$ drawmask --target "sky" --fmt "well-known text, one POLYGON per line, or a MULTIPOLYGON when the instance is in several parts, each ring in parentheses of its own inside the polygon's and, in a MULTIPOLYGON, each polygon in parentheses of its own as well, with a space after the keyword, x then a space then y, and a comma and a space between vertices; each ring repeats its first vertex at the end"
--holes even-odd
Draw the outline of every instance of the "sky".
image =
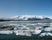
POLYGON ((52 0, 0 0, 0 17, 10 17, 18 15, 39 15, 52 16, 52 0))

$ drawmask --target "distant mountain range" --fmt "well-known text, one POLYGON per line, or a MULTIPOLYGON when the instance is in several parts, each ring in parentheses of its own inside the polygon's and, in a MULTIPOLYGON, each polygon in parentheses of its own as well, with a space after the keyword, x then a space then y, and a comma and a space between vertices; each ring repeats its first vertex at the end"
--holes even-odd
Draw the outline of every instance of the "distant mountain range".
POLYGON ((2 20, 8 21, 6 20, 11 21, 30 21, 41 20, 52 20, 52 18, 50 17, 43 16, 39 16, 29 15, 24 15, 20 16, 15 16, 7 18, 0 18, 0 21, 4 21, 2 20))
POLYGON ((42 19, 47 18, 52 19, 49 17, 41 16, 37 16, 31 15, 33 16, 29 15, 23 15, 21 16, 14 16, 9 18, 9 19, 13 19, 20 20, 18 19, 27 20, 29 18, 33 18, 42 19))

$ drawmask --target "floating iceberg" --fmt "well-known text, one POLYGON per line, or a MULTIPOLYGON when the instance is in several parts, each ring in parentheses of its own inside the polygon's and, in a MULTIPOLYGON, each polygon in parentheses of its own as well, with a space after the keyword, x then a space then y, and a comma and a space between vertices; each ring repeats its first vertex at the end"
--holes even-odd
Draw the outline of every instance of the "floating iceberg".
POLYGON ((12 34, 13 32, 8 30, 6 31, 0 31, 0 34, 12 34))
POLYGON ((41 33, 40 35, 41 37, 46 36, 52 36, 52 33, 41 33))

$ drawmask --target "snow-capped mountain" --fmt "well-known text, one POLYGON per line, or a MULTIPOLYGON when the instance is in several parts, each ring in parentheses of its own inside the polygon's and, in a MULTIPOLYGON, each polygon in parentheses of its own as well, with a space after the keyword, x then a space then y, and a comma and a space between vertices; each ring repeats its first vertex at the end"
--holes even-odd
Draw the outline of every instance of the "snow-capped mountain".
POLYGON ((47 18, 52 19, 51 17, 42 16, 38 16, 30 15, 22 15, 20 16, 16 16, 10 17, 10 19, 21 20, 27 20, 29 18, 38 18, 42 19, 47 18))
POLYGON ((3 18, 1 19, 0 17, 0 21, 30 21, 41 22, 52 22, 52 17, 45 16, 41 16, 29 15, 22 15, 18 16, 15 16, 7 18, 3 18))

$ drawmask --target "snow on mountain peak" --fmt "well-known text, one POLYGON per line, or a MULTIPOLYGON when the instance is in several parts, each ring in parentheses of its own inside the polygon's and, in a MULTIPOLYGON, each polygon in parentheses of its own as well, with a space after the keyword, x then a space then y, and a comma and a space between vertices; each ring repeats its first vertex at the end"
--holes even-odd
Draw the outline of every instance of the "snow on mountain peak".
POLYGON ((9 18, 12 19, 20 19, 24 20, 22 19, 27 20, 29 18, 38 18, 43 19, 44 18, 48 18, 52 19, 52 17, 45 16, 41 16, 29 15, 22 15, 18 16, 14 16, 9 18))

